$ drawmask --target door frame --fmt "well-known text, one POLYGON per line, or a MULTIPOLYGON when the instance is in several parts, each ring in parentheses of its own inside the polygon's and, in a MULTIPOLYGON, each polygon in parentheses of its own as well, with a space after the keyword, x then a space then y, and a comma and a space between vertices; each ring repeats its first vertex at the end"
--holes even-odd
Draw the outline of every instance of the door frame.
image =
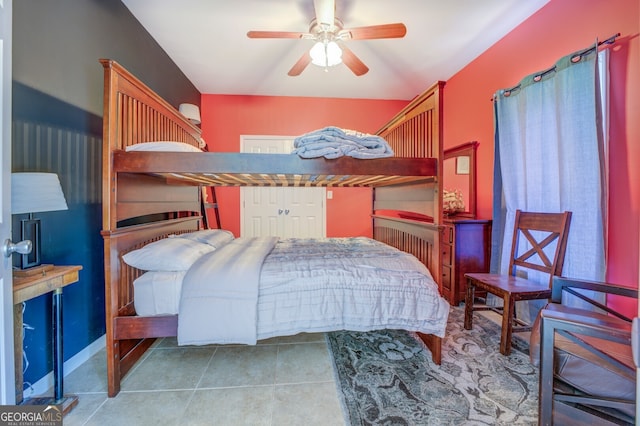
MULTIPOLYGON (((0 90, 0 127, 1 131, 0 142, 2 149, 0 153, 2 171, 0 177, 2 183, 1 204, 2 215, 0 223, 0 244, 11 237, 11 133, 12 121, 11 117, 12 99, 11 95, 12 73, 12 0, 0 0, 0 54, 1 60, 0 73, 1 77, 0 90)), ((13 327, 14 321, 12 271, 12 261, 11 257, 2 256, 2 265, 0 269, 0 307, 1 311, 0 330, 0 405, 14 405, 16 396, 15 381, 14 340, 14 332, 13 327)))

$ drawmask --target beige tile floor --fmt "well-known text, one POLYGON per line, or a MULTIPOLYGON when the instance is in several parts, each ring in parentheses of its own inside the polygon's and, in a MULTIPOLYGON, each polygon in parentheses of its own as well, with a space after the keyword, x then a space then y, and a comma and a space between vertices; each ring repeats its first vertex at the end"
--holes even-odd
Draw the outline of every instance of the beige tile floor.
POLYGON ((254 346, 226 346, 178 347, 174 338, 160 340, 147 352, 145 356, 123 380, 121 392, 114 398, 108 398, 106 392, 106 357, 104 349, 68 375, 64 383, 65 394, 79 395, 79 403, 64 419, 64 426, 81 425, 129 425, 133 426, 154 425, 330 425, 345 425, 335 383, 333 369, 324 334, 302 334, 297 336, 265 340, 254 346))
MULTIPOLYGON (((271 425, 275 426, 302 425, 345 425, 334 377, 333 367, 323 333, 276 338, 259 342, 256 346, 232 346, 178 347, 174 337, 158 340, 122 382, 122 391, 114 398, 108 398, 106 391, 106 353, 102 350, 67 376, 64 383, 65 394, 76 394, 79 398, 79 404, 64 417, 64 426, 95 425, 99 426, 122 425, 140 426, 181 425, 271 425)), ((500 316, 490 312, 480 312, 488 318, 500 324, 500 316)), ((528 338, 528 333, 518 333, 521 337, 528 338)))

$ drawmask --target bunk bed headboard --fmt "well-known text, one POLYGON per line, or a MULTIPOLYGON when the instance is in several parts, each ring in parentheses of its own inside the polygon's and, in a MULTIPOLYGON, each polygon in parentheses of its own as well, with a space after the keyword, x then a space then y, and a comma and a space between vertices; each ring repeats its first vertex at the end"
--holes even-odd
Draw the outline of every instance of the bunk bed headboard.
POLYGON ((413 100, 376 133, 390 144, 396 157, 415 157, 436 159, 438 171, 435 180, 427 183, 389 187, 374 188, 374 211, 396 210, 411 213, 408 220, 400 220, 396 218, 382 217, 374 214, 374 238, 413 254, 428 267, 439 286, 442 294, 440 235, 443 218, 442 211, 442 184, 443 140, 442 136, 443 118, 442 114, 444 81, 438 81, 413 100), (431 217, 432 224, 418 224, 414 219, 425 216, 431 217))
POLYGON ((395 156, 402 157, 443 158, 442 123, 442 109, 444 81, 438 81, 413 100, 376 133, 386 139, 394 151, 395 156))
POLYGON ((153 177, 133 176, 125 174, 116 175, 111 167, 112 153, 143 142, 164 141, 175 141, 199 147, 201 140, 201 130, 192 123, 172 106, 118 63, 108 59, 100 59, 104 69, 103 163, 103 230, 116 230, 119 222, 131 218, 174 211, 200 212, 200 192, 197 186, 166 186, 153 177), (121 186, 119 181, 127 181, 121 186))
POLYGON ((104 134, 106 145, 111 151, 118 149, 124 149, 128 146, 144 142, 155 141, 177 141, 199 147, 201 139, 201 130, 194 125, 171 105, 114 60, 102 59, 100 61, 106 71, 104 84, 105 98, 104 134))

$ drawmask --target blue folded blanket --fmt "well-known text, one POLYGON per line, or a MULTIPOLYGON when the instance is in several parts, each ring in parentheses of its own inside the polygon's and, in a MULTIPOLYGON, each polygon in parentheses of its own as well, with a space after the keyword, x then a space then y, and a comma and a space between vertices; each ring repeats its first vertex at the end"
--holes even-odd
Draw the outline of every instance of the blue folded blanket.
POLYGON ((386 140, 379 136, 359 132, 351 130, 342 129, 333 126, 329 126, 294 138, 294 148, 293 153, 298 155, 303 158, 311 158, 324 157, 330 159, 337 158, 345 155, 360 159, 364 159, 390 157, 394 155, 393 151, 386 140))

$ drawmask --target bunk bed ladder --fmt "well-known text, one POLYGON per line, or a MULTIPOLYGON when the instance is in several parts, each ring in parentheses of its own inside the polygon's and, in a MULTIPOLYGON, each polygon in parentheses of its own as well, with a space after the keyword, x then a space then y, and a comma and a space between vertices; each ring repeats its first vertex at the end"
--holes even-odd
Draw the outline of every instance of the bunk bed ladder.
POLYGON ((222 229, 221 226, 220 218, 217 199, 216 198, 215 187, 211 186, 212 187, 202 186, 201 209, 201 213, 203 220, 203 224, 205 229, 222 229), (212 228, 207 213, 210 208, 214 210, 215 219, 216 223, 216 228, 212 228), (209 201, 209 194, 211 195, 211 201, 209 201), (209 192, 209 188, 212 190, 209 192))

